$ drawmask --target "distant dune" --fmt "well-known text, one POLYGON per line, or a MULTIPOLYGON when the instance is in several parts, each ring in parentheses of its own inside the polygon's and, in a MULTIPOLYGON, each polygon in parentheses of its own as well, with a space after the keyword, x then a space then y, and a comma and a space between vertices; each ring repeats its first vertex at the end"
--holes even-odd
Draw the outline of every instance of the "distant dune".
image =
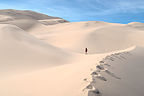
POLYGON ((27 10, 22 10, 6 9, 4 10, 0 10, 0 86, 0 96, 144 96, 143 90, 144 86, 143 82, 144 80, 143 71, 144 65, 144 23, 134 22, 128 24, 124 24, 110 23, 99 21, 75 22, 68 22, 68 21, 58 17, 54 17, 39 13, 27 10), (85 53, 85 48, 89 49, 88 50, 88 54, 85 53))
POLYGON ((50 16, 40 13, 29 10, 22 10, 8 9, 3 9, 5 10, 0 10, 0 15, 6 15, 11 17, 15 19, 31 19, 38 20, 51 19, 61 19, 58 17, 54 17, 50 16))
POLYGON ((144 40, 143 35, 144 37, 144 34, 142 30, 143 26, 143 23, 138 23, 139 27, 129 26, 132 24, 117 24, 102 22, 92 21, 88 21, 90 22, 76 22, 60 24, 52 26, 48 26, 46 29, 48 31, 40 31, 36 33, 35 32, 38 29, 37 26, 35 31, 35 27, 33 27, 30 31, 32 34, 46 42, 53 44, 56 46, 63 48, 65 48, 69 50, 73 50, 74 52, 83 53, 83 48, 87 47, 90 49, 89 52, 89 53, 93 54, 98 53, 109 52, 117 50, 125 49, 132 46, 137 45, 142 45, 143 47, 144 43, 140 41, 142 41, 144 40), (68 39, 72 37, 76 37, 71 39, 68 39))
MULTIPOLYGON (((18 10, 10 9, 6 9, 4 10, 0 10, 0 22, 2 23, 6 23, 4 22, 8 23, 6 21, 12 22, 10 21, 15 22, 15 20, 17 21, 23 19, 28 20, 33 20, 38 21, 43 24, 47 25, 51 25, 55 24, 69 22, 63 19, 58 17, 54 17, 50 16, 40 13, 28 10, 18 10)), ((27 24, 26 22, 25 26, 27 24)), ((30 22, 32 21, 28 21, 30 22)))

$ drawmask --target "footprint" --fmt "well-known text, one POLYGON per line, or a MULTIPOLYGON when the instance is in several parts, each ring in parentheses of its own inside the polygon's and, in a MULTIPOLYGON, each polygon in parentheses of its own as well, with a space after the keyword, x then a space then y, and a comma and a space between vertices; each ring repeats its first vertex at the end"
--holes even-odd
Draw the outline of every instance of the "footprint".
POLYGON ((104 66, 102 65, 97 65, 96 68, 101 70, 105 70, 104 66))
POLYGON ((102 64, 106 62, 102 61, 99 61, 100 65, 102 62, 102 64))
POLYGON ((114 61, 114 58, 110 56, 106 56, 105 61, 106 59, 109 60, 114 61))
POLYGON ((82 80, 87 82, 87 78, 84 79, 82 80))
POLYGON ((101 76, 97 76, 93 77, 99 79, 103 81, 107 81, 107 79, 105 77, 101 76))
POLYGON ((131 55, 133 55, 129 52, 125 52, 126 54, 131 55))
POLYGON ((88 96, 102 96, 101 92, 97 89, 95 90, 89 90, 88 92, 88 96))
POLYGON ((103 64, 109 67, 112 65, 107 64, 103 64))
POLYGON ((118 59, 122 60, 119 56, 112 54, 112 56, 118 59))
POLYGON ((94 71, 94 72, 91 73, 91 75, 98 75, 98 73, 94 71))
POLYGON ((93 89, 93 88, 92 84, 88 84, 90 85, 86 86, 86 89, 93 89))
POLYGON ((113 55, 120 55, 122 53, 116 53, 113 55))
POLYGON ((126 60, 126 58, 125 57, 120 55, 120 57, 126 60))
POLYGON ((107 70, 105 70, 106 73, 113 77, 117 79, 121 79, 121 78, 117 76, 113 73, 107 70))

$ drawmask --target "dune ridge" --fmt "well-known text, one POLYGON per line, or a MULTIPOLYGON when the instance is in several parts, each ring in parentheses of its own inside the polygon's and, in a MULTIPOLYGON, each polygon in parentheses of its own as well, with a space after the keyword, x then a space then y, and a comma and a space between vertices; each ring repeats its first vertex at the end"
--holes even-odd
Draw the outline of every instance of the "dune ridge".
POLYGON ((115 95, 124 96, 134 96, 139 95, 137 96, 142 96, 144 93, 142 90, 143 86, 144 86, 143 83, 142 84, 144 78, 141 72, 143 72, 143 63, 141 62, 144 62, 143 57, 144 48, 142 47, 136 47, 136 48, 130 51, 119 53, 112 54, 107 56, 101 61, 98 63, 101 65, 97 65, 97 69, 92 73, 97 72, 97 74, 95 73, 96 74, 92 74, 92 80, 88 86, 86 88, 91 90, 88 91, 89 95, 87 96, 117 96, 115 95), (97 78, 97 76, 98 72, 100 75, 98 76, 102 78, 97 78), (115 57, 118 56, 119 58, 115 57), (92 88, 94 87, 95 89, 92 88), (107 65, 108 63, 108 67, 107 65), (101 67, 98 67, 99 66, 101 67), (140 75, 137 75, 138 74, 140 75), (89 87, 90 86, 92 87, 89 87))

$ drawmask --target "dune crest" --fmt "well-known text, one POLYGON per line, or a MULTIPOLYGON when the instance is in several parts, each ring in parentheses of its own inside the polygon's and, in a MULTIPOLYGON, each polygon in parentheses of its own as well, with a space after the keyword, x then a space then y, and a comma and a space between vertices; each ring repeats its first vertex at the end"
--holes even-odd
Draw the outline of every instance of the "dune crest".
POLYGON ((143 90, 143 86, 144 86, 141 82, 143 82, 144 77, 142 74, 144 65, 143 67, 143 63, 144 61, 143 58, 144 48, 142 47, 136 47, 136 48, 130 51, 127 51, 118 53, 114 53, 106 56, 103 60, 99 61, 99 65, 96 66, 96 70, 95 70, 91 73, 92 77, 91 80, 84 90, 84 91, 87 90, 89 94, 87 95, 90 96, 114 96, 118 95, 129 96, 137 96, 135 95, 141 96, 144 94, 143 90), (138 74, 140 75, 137 75, 138 74))

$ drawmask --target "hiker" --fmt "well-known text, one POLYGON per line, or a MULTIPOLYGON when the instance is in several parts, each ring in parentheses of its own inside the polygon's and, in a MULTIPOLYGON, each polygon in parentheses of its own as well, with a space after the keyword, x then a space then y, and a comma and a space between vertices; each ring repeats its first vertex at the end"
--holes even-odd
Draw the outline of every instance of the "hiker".
POLYGON ((88 48, 85 48, 85 54, 89 53, 88 52, 88 48))

